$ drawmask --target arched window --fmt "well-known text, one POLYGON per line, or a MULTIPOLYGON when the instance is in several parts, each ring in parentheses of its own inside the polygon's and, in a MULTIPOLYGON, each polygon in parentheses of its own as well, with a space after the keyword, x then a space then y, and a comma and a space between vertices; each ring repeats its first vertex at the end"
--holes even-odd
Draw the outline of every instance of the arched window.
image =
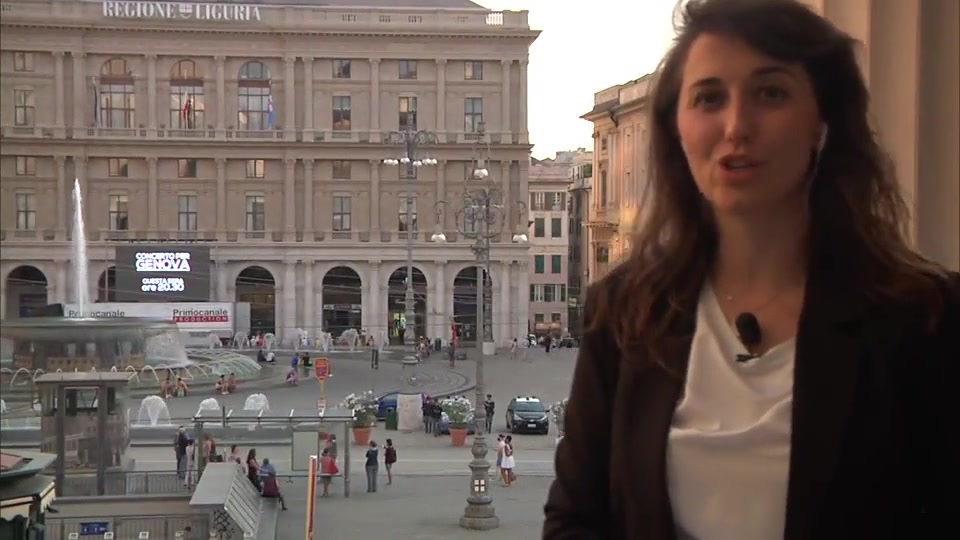
POLYGON ((240 70, 238 76, 238 130, 264 130, 271 129, 273 125, 273 103, 271 93, 271 78, 269 69, 261 61, 250 61, 243 65, 240 70))
POLYGON ((202 77, 194 61, 190 60, 179 60, 172 68, 170 74, 170 99, 169 124, 172 129, 188 130, 203 129, 204 125, 204 89, 202 77))
POLYGON ((132 73, 128 67, 126 60, 119 58, 113 58, 105 62, 101 67, 99 80, 95 87, 96 97, 94 102, 97 106, 96 117, 98 127, 109 128, 132 128, 135 123, 135 104, 134 81, 132 73))

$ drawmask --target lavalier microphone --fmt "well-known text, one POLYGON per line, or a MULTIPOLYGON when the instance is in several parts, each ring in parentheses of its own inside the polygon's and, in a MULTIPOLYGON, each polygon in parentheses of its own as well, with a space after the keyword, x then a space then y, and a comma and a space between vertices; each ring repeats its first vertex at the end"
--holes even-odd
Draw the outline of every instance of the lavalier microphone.
MULTIPOLYGON (((750 351, 754 347, 760 344, 762 340, 762 331, 757 317, 753 313, 745 312, 738 315, 735 320, 735 326, 740 342, 750 351)), ((743 363, 761 356, 752 352, 748 354, 738 354, 736 358, 736 362, 743 363)))

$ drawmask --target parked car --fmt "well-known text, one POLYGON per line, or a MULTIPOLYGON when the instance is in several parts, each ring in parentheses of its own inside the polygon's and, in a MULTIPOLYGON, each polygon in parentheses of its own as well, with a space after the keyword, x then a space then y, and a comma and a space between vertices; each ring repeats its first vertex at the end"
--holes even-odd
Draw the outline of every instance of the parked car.
POLYGON ((541 399, 533 396, 517 396, 509 402, 506 412, 506 429, 512 433, 529 432, 544 434, 549 434, 549 424, 548 407, 541 399))

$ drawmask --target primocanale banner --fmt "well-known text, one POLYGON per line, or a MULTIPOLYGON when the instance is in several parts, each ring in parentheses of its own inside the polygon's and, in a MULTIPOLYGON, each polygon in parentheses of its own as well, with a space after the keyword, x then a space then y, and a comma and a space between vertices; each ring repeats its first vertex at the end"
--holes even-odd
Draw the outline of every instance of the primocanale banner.
POLYGON ((158 19, 187 19, 221 21, 261 21, 260 7, 242 4, 226 3, 155 2, 141 1, 103 0, 102 4, 104 17, 113 18, 158 19))
POLYGON ((234 331, 234 304, 217 302, 175 303, 134 303, 115 302, 111 303, 97 303, 88 305, 84 313, 80 313, 79 308, 76 304, 65 304, 63 314, 67 317, 85 317, 105 319, 127 317, 141 317, 168 320, 176 323, 182 331, 234 331))

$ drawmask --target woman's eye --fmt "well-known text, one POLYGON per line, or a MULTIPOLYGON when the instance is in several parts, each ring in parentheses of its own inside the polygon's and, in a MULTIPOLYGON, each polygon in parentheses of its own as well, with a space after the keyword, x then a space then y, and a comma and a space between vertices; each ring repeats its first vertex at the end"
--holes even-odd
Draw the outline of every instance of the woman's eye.
POLYGON ((714 107, 722 103, 723 95, 720 91, 704 91, 695 95, 693 103, 694 106, 704 107, 714 107))
POLYGON ((758 92, 759 96, 764 100, 781 101, 787 97, 787 93, 781 88, 773 86, 769 86, 765 87, 761 87, 758 92))

